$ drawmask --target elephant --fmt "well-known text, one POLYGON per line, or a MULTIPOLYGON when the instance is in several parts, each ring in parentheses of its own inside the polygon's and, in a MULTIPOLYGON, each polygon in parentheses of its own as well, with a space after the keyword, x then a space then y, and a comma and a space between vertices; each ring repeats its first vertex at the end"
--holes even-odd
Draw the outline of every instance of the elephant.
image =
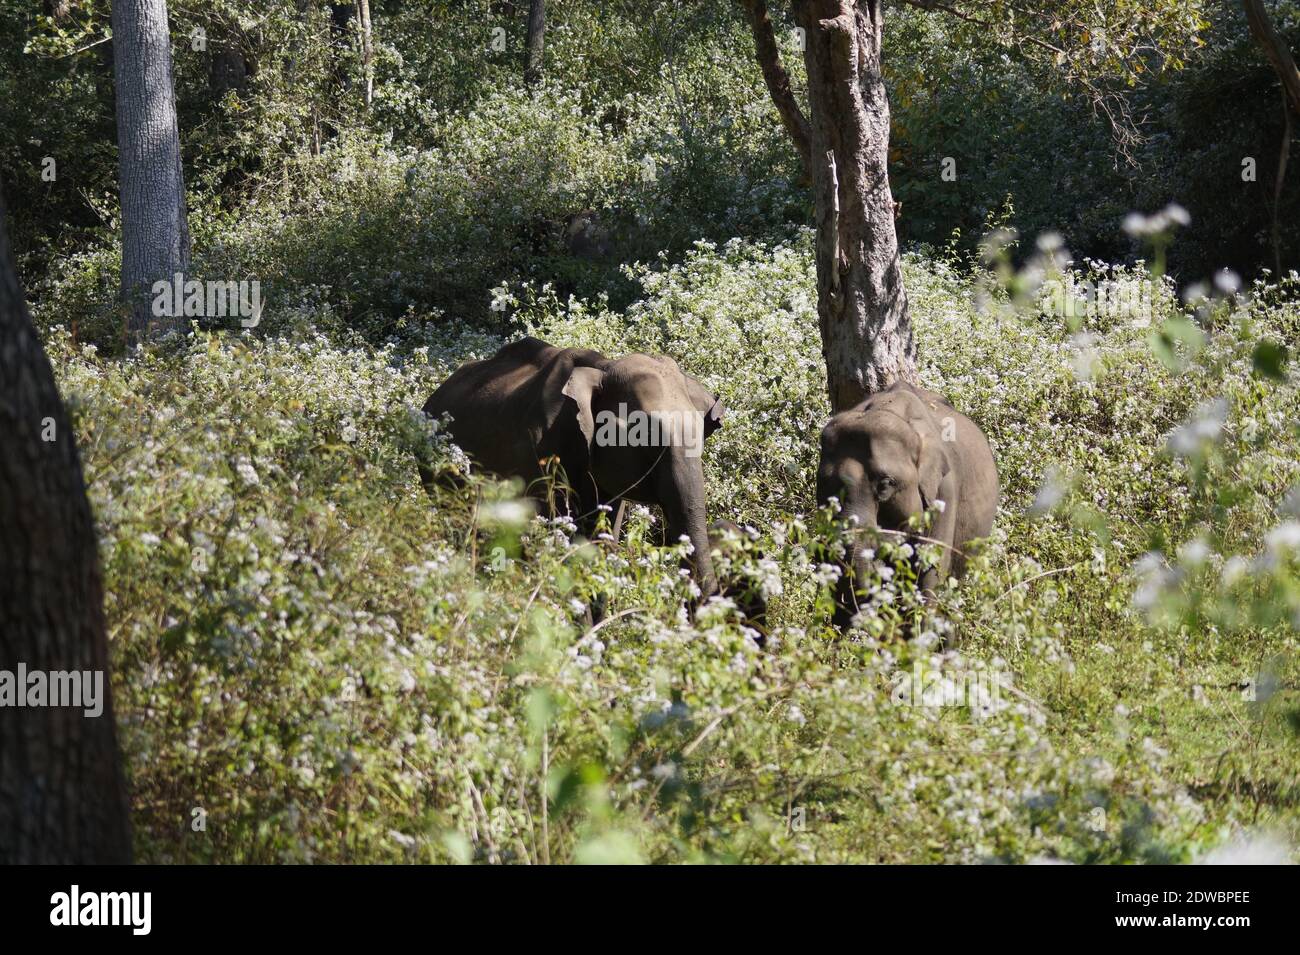
MULTIPOLYGON (((694 547, 690 565, 703 598, 717 591, 707 532, 705 479, 701 456, 703 442, 722 425, 724 403, 667 356, 633 353, 614 360, 590 349, 556 347, 529 336, 502 347, 493 357, 460 366, 430 397, 422 410, 434 419, 449 412, 451 437, 482 468, 501 477, 522 477, 531 494, 547 508, 553 499, 542 480, 546 461, 557 457, 570 490, 554 506, 575 518, 580 531, 590 536, 601 504, 621 508, 625 501, 660 505, 664 515, 668 542, 676 543, 684 534, 694 547)), ((422 470, 427 487, 432 477, 422 470)))
MULTIPOLYGON (((839 497, 845 518, 856 518, 860 526, 907 532, 909 521, 934 506, 938 512, 926 538, 940 544, 939 563, 920 572, 919 583, 923 593, 932 594, 941 581, 962 575, 973 544, 990 533, 998 504, 999 475, 989 442, 978 426, 937 393, 899 381, 848 410, 834 415, 822 430, 817 486, 817 503, 824 506, 832 496, 839 497)), ((849 574, 841 575, 835 623, 844 630, 857 607, 849 574)), ((863 576, 867 561, 859 548, 850 551, 849 563, 858 579, 863 576)))

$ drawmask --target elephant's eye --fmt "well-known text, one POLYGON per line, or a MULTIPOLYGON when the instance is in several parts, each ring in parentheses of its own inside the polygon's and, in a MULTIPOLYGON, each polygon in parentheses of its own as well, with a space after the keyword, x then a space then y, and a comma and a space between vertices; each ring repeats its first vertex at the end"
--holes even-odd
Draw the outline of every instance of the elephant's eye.
POLYGON ((886 501, 894 494, 897 489, 897 482, 892 477, 886 476, 882 476, 876 480, 875 485, 876 496, 879 501, 886 501))

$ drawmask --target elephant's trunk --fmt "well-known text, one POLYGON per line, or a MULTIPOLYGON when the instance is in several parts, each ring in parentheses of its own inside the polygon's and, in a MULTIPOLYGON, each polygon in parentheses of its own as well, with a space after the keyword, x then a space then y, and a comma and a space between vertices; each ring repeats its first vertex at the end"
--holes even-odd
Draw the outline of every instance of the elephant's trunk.
POLYGON ((661 479, 665 484, 660 493, 660 500, 664 510, 668 543, 676 544, 682 535, 690 540, 694 551, 691 562, 694 579, 704 599, 718 591, 710 552, 705 503, 705 483, 701 458, 687 456, 681 447, 669 448, 670 459, 665 464, 661 479))
POLYGON ((850 503, 845 512, 845 517, 849 519, 851 528, 849 549, 847 555, 847 562, 853 571, 853 584, 849 596, 849 606, 856 607, 858 602, 854 592, 861 588, 870 577, 871 561, 867 555, 865 530, 877 526, 877 515, 873 499, 866 502, 850 503))

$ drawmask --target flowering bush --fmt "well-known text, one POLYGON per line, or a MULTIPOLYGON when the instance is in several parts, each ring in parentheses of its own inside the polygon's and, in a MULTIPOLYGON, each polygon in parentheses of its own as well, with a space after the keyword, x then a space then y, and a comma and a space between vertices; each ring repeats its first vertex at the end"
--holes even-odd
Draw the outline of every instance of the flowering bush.
POLYGON ((764 592, 769 605, 765 646, 728 600, 712 601, 691 619, 679 548, 650 547, 655 513, 634 509, 625 543, 575 541, 571 522, 532 516, 514 487, 479 477, 416 408, 453 366, 498 347, 491 335, 429 331, 420 345, 344 348, 322 337, 205 336, 109 362, 57 332, 48 345, 76 424, 102 540, 118 716, 134 795, 139 856, 150 861, 776 861, 1189 861, 1261 824, 1296 840, 1296 698, 1297 392, 1270 341, 1295 340, 1294 283, 1181 304, 1169 283, 1136 270, 1089 266, 1060 276, 1071 289, 1112 289, 1081 309, 1040 276, 1010 297, 961 265, 910 257, 905 265, 925 380, 986 428, 998 459, 1004 495, 992 541, 961 583, 924 605, 902 548, 880 540, 859 628, 838 639, 829 626, 838 542, 832 513, 815 509, 811 491, 819 428, 827 413, 818 351, 809 237, 778 244, 700 244, 680 264, 628 270, 641 295, 623 312, 530 282, 501 289, 511 330, 608 351, 664 350, 723 397, 728 416, 704 452, 711 513, 752 529, 718 566, 764 592), (465 487, 421 489, 414 462, 470 475, 465 487))

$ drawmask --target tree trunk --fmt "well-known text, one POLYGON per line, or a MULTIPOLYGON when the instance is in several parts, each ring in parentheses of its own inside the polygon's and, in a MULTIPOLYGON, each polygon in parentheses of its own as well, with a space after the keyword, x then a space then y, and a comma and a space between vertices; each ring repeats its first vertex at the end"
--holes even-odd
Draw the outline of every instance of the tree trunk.
POLYGON ((357 7, 358 22, 361 38, 364 80, 365 84, 364 93, 364 102, 367 109, 372 105, 374 81, 373 66, 373 40, 369 0, 358 0, 357 7))
POLYGON ((887 165, 890 114, 882 72, 883 0, 805 0, 795 9, 806 34, 805 57, 809 88, 812 173, 816 215, 816 256, 819 319, 832 411, 842 411, 900 379, 914 382, 916 350, 902 276, 887 165))
POLYGON ((1275 182, 1271 234, 1275 265, 1278 275, 1282 275, 1280 219, 1281 203, 1293 131, 1291 112, 1300 113, 1300 71, 1287 45, 1276 31, 1261 0, 1242 0, 1251 34, 1280 78, 1282 89, 1283 134, 1275 182))
POLYGON ((1251 34, 1280 78, 1286 96, 1296 111, 1300 114, 1300 70, 1286 44, 1276 31, 1261 0, 1243 0, 1243 5, 1251 34))
POLYGON ((166 0, 113 0, 112 13, 122 228, 122 295, 129 308, 126 337, 132 342, 184 326, 184 317, 154 317, 152 307, 152 283, 187 271, 190 255, 190 238, 186 218, 184 183, 175 102, 166 0))
POLYGON ((49 363, 31 325, 10 250, 3 200, 0 196, 0 671, 15 681, 20 665, 31 671, 96 671, 101 675, 102 713, 89 717, 82 706, 6 706, 0 710, 0 863, 126 863, 131 855, 128 801, 120 767, 107 674, 108 656, 95 532, 72 428, 63 407, 49 363))
POLYGON ((536 85, 542 78, 543 70, 545 21, 545 0, 531 0, 529 11, 526 44, 526 62, 524 75, 525 83, 530 86, 536 85))

